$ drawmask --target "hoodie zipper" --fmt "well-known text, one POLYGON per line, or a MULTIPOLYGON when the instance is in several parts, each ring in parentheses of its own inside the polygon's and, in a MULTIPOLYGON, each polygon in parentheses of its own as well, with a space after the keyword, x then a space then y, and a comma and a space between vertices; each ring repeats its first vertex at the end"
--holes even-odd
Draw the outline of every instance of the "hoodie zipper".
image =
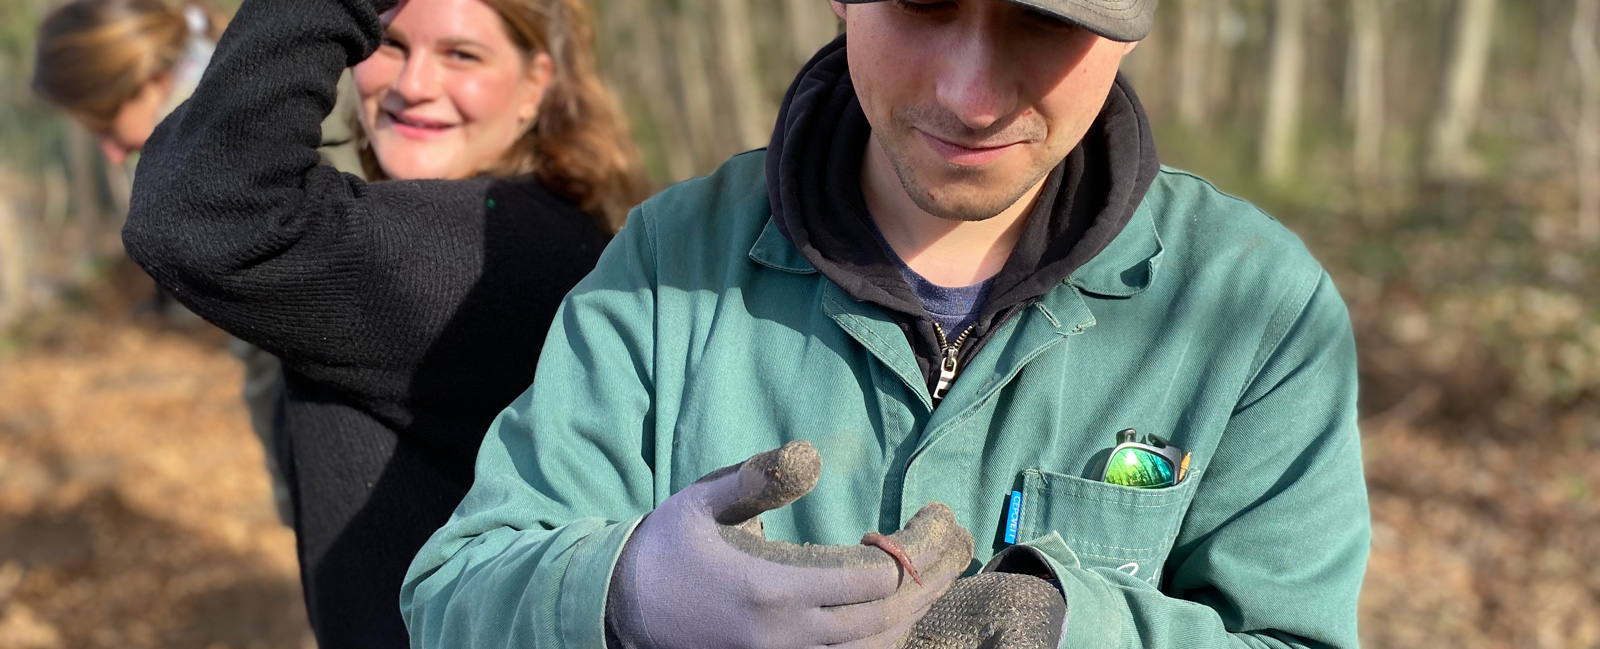
POLYGON ((946 335, 940 323, 934 322, 933 326, 936 336, 936 341, 940 348, 942 356, 938 380, 932 396, 932 400, 936 406, 945 397, 958 374, 960 369, 958 357, 960 349, 976 325, 970 326, 960 333, 953 343, 947 342, 946 335))

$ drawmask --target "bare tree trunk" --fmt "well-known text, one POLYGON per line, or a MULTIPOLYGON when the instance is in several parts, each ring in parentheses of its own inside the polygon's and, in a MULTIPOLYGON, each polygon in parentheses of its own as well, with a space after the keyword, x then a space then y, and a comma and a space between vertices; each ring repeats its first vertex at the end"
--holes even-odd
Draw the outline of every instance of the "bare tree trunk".
POLYGON ((68 123, 66 132, 65 144, 67 156, 68 185, 70 213, 68 217, 69 226, 66 249, 73 255, 73 268, 78 272, 85 272, 99 256, 99 241, 104 222, 98 183, 99 176, 94 156, 98 155, 91 137, 87 131, 75 123, 68 123))
MULTIPOLYGON (((626 32, 632 37, 626 40, 631 46, 624 52, 616 53, 626 69, 627 91, 644 109, 653 126, 652 132, 669 180, 675 182, 695 174, 694 152, 686 133, 687 120, 682 111, 682 103, 673 92, 672 76, 667 68, 672 60, 662 42, 661 20, 637 20, 638 16, 659 15, 666 13, 665 9, 654 9, 648 0, 623 0, 619 3, 608 3, 608 22, 613 33, 626 32)), ((622 40, 613 38, 612 43, 622 40)))
POLYGON ((1219 111, 1226 116, 1237 103, 1238 88, 1234 88, 1238 51, 1245 37, 1244 20, 1234 5, 1233 0, 1209 0, 1212 4, 1211 21, 1212 36, 1209 48, 1205 55, 1209 67, 1206 73, 1207 114, 1215 114, 1219 111))
POLYGON ((93 141, 88 132, 75 123, 67 123, 64 143, 67 155, 69 189, 71 193, 70 202, 73 217, 81 224, 98 224, 101 218, 101 204, 98 191, 96 163, 93 156, 97 155, 93 141))
POLYGON ((1209 91, 1207 75, 1209 59, 1206 55, 1216 27, 1212 0, 1179 0, 1181 26, 1178 45, 1175 53, 1177 57, 1175 68, 1179 76, 1178 81, 1177 113, 1180 123, 1189 127, 1199 127, 1207 121, 1209 105, 1209 91))
MULTIPOLYGON (((684 0, 680 5, 678 14, 673 22, 674 30, 671 49, 674 53, 683 113, 686 119, 686 132, 694 150, 697 173, 708 171, 722 158, 726 156, 728 147, 723 146, 716 123, 714 95, 707 69, 708 56, 702 46, 705 38, 705 0, 684 0)), ((664 60, 663 67, 672 64, 664 60)))
POLYGON ((103 158, 97 158, 99 174, 109 191, 111 200, 111 211, 103 223, 102 228, 97 237, 99 253, 109 258, 123 257, 125 253, 122 243, 121 234, 131 203, 132 177, 128 169, 111 164, 103 158))
POLYGON ((796 70, 812 57, 822 46, 832 40, 837 34, 837 23, 828 3, 816 0, 783 0, 789 38, 789 56, 792 66, 796 70))
POLYGON ((1577 63, 1581 94, 1581 98, 1575 147, 1578 201, 1577 228, 1580 240, 1587 245, 1600 244, 1600 50, 1596 43, 1596 34, 1600 29, 1600 0, 1577 0, 1570 40, 1573 55, 1577 63))
POLYGON ((1482 163, 1473 156, 1468 144, 1476 125, 1493 32, 1493 22, 1496 0, 1458 0, 1454 40, 1442 100, 1434 124, 1427 165, 1430 175, 1443 179, 1459 179, 1480 173, 1482 163))
POLYGON ((131 203, 131 185, 132 179, 126 169, 104 162, 99 166, 105 182, 110 191, 114 212, 113 226, 120 230, 122 222, 125 218, 131 203))
POLYGON ((733 149, 741 151, 765 146, 770 139, 775 110, 764 96, 757 71, 756 50, 747 0, 713 0, 713 40, 717 45, 716 65, 721 93, 726 111, 723 116, 734 137, 733 149))
POLYGON ((1346 79, 1346 112, 1354 127, 1353 170, 1358 181, 1369 182, 1375 180, 1381 172, 1383 132, 1384 128, 1382 7, 1379 0, 1351 0, 1353 30, 1346 79))
POLYGON ((13 322, 30 307, 27 291, 28 265, 25 251, 29 248, 25 243, 22 224, 16 213, 12 200, 0 196, 0 330, 13 322))
MULTIPOLYGON (((1573 14, 1563 5, 1558 8, 1547 8, 1539 12, 1540 16, 1537 26, 1540 35, 1535 73, 1537 97, 1557 97, 1567 92, 1572 54, 1571 39, 1547 38, 1542 35, 1568 32, 1572 27, 1573 14)), ((1553 114, 1564 108, 1556 102, 1551 102, 1546 108, 1553 114)), ((1562 114, 1554 119, 1566 119, 1566 115, 1562 114)))
POLYGON ((70 186, 64 165, 58 160, 51 160, 42 171, 40 179, 40 194, 41 198, 40 221, 44 229, 49 229, 53 232, 60 230, 69 219, 71 212, 70 186))
POLYGON ((1165 44, 1157 31, 1153 31, 1135 50, 1124 58, 1119 69, 1131 79, 1148 113, 1162 114, 1160 107, 1165 105, 1165 85, 1164 70, 1165 44))
POLYGON ((1295 170, 1296 144, 1300 119, 1300 103, 1304 78, 1304 30, 1305 0, 1276 0, 1263 135, 1260 147, 1260 171, 1264 180, 1275 184, 1284 183, 1293 177, 1295 170))

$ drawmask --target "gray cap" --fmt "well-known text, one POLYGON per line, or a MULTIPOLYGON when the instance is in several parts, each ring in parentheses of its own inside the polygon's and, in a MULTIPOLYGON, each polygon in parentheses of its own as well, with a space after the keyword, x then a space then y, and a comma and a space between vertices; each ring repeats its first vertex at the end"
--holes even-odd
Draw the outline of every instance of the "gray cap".
MULTIPOLYGON (((1007 0, 1035 9, 1081 26, 1094 33, 1115 41, 1129 42, 1141 40, 1148 34, 1153 25, 1155 11, 1159 0, 1007 0)), ((882 0, 838 0, 847 4, 877 2, 882 0)))

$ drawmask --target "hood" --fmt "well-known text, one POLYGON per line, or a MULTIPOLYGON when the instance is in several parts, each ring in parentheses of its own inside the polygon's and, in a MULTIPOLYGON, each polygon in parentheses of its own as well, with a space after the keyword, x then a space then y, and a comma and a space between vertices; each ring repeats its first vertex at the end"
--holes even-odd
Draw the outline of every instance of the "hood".
MULTIPOLYGON (((780 231, 812 266, 856 300, 871 302, 904 317, 908 336, 933 341, 931 323, 876 234, 860 186, 862 158, 871 130, 854 91, 847 61, 844 35, 824 47, 805 65, 786 94, 768 150, 766 172, 774 221, 780 231)), ((1111 243, 1132 217, 1160 169, 1147 117, 1129 83, 1119 74, 1096 121, 1080 142, 1050 174, 1019 241, 996 279, 972 334, 980 339, 1017 310, 1054 288, 1111 243)), ((923 358, 926 345, 915 345, 923 358)))

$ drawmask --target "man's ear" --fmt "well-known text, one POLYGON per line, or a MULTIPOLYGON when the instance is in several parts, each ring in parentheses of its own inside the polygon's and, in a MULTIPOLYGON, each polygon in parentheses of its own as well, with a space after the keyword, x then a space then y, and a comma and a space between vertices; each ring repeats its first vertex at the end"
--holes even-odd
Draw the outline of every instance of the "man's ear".
POLYGON ((846 8, 844 4, 835 0, 830 0, 830 4, 834 12, 840 20, 844 20, 846 8))
POLYGON ((1133 52, 1142 41, 1135 41, 1127 43, 1123 53, 1124 56, 1133 52))

